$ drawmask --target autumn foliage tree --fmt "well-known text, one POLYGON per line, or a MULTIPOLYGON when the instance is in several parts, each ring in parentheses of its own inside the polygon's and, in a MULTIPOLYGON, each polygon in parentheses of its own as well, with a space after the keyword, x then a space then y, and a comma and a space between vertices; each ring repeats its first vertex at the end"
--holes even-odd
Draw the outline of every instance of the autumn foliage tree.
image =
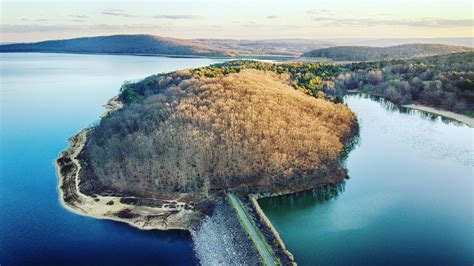
MULTIPOLYGON (((127 104, 124 108, 105 117, 92 131, 83 154, 85 171, 89 175, 83 180, 90 193, 99 193, 105 188, 116 193, 146 197, 190 193, 205 195, 212 189, 243 188, 253 191, 279 191, 313 186, 324 178, 342 179, 346 176, 339 160, 345 144, 354 132, 356 121, 355 115, 344 105, 308 96, 292 87, 287 76, 263 70, 244 69, 234 73, 217 74, 210 77, 186 70, 158 76, 142 81, 147 83, 147 93, 142 95, 141 101, 127 104)), ((141 95, 139 91, 130 92, 126 95, 141 95)))

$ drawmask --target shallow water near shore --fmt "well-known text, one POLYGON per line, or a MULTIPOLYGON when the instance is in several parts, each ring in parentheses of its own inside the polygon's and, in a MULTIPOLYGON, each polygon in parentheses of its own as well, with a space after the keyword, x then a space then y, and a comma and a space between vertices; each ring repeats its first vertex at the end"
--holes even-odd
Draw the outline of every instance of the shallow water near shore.
POLYGON ((102 106, 109 99, 117 94, 120 87, 125 80, 140 79, 153 74, 187 68, 203 66, 223 61, 212 59, 204 59, 149 57, 106 55, 80 55, 21 53, 8 54, 2 53, 0 57, 0 215, 0 265, 34 264, 41 265, 62 264, 75 265, 96 264, 131 265, 135 264, 188 265, 197 263, 189 233, 178 231, 171 232, 141 231, 124 224, 81 216, 71 213, 62 207, 58 199, 57 182, 53 161, 61 150, 67 147, 67 139, 95 121, 104 110, 102 106))
POLYGON ((358 95, 345 96, 345 101, 358 117, 361 128, 359 144, 349 153, 346 163, 350 178, 337 193, 331 192, 325 197, 319 193, 309 192, 258 200, 263 209, 299 265, 379 265, 383 264, 404 265, 422 264, 435 265, 470 265, 474 262, 473 181, 474 152, 473 145, 473 129, 459 123, 416 110, 400 110, 385 100, 358 95))

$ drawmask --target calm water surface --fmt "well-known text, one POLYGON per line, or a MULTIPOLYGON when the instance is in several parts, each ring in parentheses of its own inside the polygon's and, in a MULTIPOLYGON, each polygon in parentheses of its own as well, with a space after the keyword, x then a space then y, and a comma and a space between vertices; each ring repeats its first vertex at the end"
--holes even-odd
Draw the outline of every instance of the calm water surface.
POLYGON ((441 265, 472 265, 474 260, 473 183, 474 150, 473 145, 473 129, 458 123, 444 123, 439 117, 416 111, 402 113, 386 102, 353 95, 345 99, 350 108, 356 113, 361 126, 360 143, 349 155, 346 163, 350 177, 340 193, 333 193, 329 200, 324 200, 320 193, 305 193, 261 200, 262 207, 288 247, 300 265, 372 265, 388 264, 409 265, 418 264, 441 265))
POLYGON ((96 120, 104 110, 101 105, 116 94, 124 80, 140 79, 152 74, 216 63, 214 59, 192 59, 99 55, 19 54, 0 54, 0 241, 0 265, 35 264, 43 265, 56 264, 118 264, 127 265, 140 264, 181 265, 192 264, 196 262, 192 249, 192 242, 188 234, 181 232, 143 232, 119 223, 98 220, 70 213, 61 207, 56 189, 57 179, 52 162, 59 152, 67 146, 67 138, 96 120))

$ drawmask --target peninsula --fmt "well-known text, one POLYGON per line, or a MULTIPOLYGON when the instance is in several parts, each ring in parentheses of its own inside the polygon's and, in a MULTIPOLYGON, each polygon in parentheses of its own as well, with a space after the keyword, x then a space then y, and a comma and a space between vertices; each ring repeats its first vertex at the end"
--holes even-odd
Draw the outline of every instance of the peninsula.
POLYGON ((136 83, 124 84, 118 97, 108 103, 110 109, 97 126, 84 130, 70 140, 70 146, 57 160, 61 197, 67 207, 83 214, 124 221, 141 228, 186 229, 198 223, 202 216, 210 212, 223 193, 230 190, 246 193, 288 193, 305 190, 345 179, 346 173, 341 163, 345 146, 350 144, 358 129, 355 116, 342 102, 342 95, 353 90, 384 97, 399 105, 420 104, 452 111, 472 117, 472 101, 469 63, 474 53, 468 52, 416 59, 347 64, 309 63, 287 63, 275 64, 251 61, 236 61, 195 69, 155 75, 136 83))
POLYGON ((287 75, 236 66, 232 68, 203 68, 153 76, 137 83, 124 85, 118 99, 124 106, 112 101, 110 105, 114 106, 96 127, 84 130, 70 140, 70 146, 57 161, 62 199, 67 206, 81 212, 121 220, 126 219, 135 226, 146 228, 189 228, 212 204, 220 192, 230 189, 247 192, 288 192, 304 190, 318 186, 324 179, 342 180, 347 176, 340 162, 345 145, 357 131, 356 117, 345 105, 333 103, 323 98, 313 98, 293 88, 287 75), (100 208, 86 207, 93 204, 100 208))
POLYGON ((70 145, 56 161, 61 201, 66 208, 80 214, 102 219, 109 219, 124 222, 141 229, 193 229, 218 205, 229 191, 242 195, 253 193, 292 193, 342 181, 348 176, 341 162, 346 148, 358 131, 356 117, 347 107, 322 94, 310 96, 288 72, 266 71, 275 65, 250 61, 238 61, 220 65, 151 76, 137 83, 123 84, 120 95, 107 103, 108 111, 97 126, 85 129, 70 139, 70 145))

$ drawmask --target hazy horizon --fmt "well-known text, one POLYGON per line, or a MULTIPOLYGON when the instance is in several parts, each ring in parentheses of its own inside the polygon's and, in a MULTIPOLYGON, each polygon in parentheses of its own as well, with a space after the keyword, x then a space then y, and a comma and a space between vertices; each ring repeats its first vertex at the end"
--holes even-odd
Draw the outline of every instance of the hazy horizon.
POLYGON ((248 39, 252 40, 271 39, 314 39, 318 40, 339 39, 369 39, 434 38, 473 38, 472 2, 464 0, 451 1, 405 0, 397 1, 391 0, 382 2, 371 0, 354 2, 346 0, 321 1, 298 0, 289 2, 279 1, 224 1, 209 0, 189 1, 144 1, 136 2, 126 1, 116 2, 108 0, 98 1, 17 1, 5 0, 0 2, 1 18, 0 42, 33 42, 45 40, 120 34, 147 34, 177 38, 190 39, 202 38, 211 39, 248 39))
MULTIPOLYGON (((315 42, 315 45, 319 43, 324 47, 341 46, 363 46, 384 47, 411 44, 438 44, 469 47, 474 47, 474 37, 442 37, 438 38, 332 38, 328 39, 308 38, 280 38, 258 39, 243 39, 221 38, 206 38, 184 39, 185 40, 225 40, 250 41, 259 41, 266 42, 264 41, 284 42, 286 41, 295 43, 302 42, 308 43, 309 42, 315 42)), ((48 39, 33 41, 4 42, 0 41, 0 45, 27 43, 32 43, 45 41, 64 40, 80 38, 90 38, 104 36, 112 36, 117 34, 110 34, 108 35, 78 36, 70 38, 48 39)), ((172 36, 166 36, 152 35, 154 36, 168 38, 176 38, 172 36)), ((134 35, 132 34, 123 34, 126 35, 134 35)))

